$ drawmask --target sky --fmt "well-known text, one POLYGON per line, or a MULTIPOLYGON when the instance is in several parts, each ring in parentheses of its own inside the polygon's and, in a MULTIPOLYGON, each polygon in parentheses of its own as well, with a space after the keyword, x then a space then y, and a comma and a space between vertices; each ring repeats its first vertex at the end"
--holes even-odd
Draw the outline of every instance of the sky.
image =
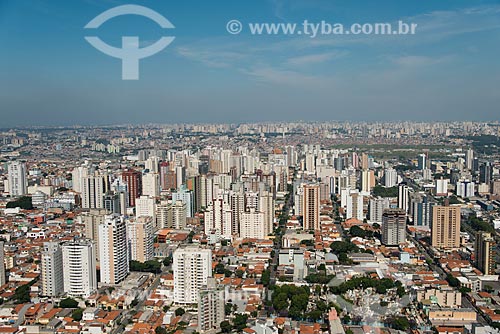
POLYGON ((0 128, 17 126, 137 124, 154 123, 231 123, 277 121, 344 121, 409 121, 500 120, 500 1, 440 0, 255 0, 251 1, 161 0, 0 0, 0 128), (251 35, 248 23, 300 23, 304 21, 349 25, 356 23, 389 23, 396 25, 399 20, 417 24, 416 35, 321 35, 314 38, 304 35, 251 35), (162 51, 139 62, 140 80, 121 80, 121 59, 107 56, 94 48, 83 37, 96 35, 109 45, 120 47, 122 36, 139 36, 141 47, 146 47, 164 36, 175 36, 174 41, 162 51), (148 18, 136 15, 124 15, 110 19, 97 29, 83 29, 87 23, 106 10, 123 4, 138 4, 154 10, 169 20, 175 28, 166 30, 148 18), (240 34, 229 34, 226 29, 227 21, 238 19, 244 28, 240 34))

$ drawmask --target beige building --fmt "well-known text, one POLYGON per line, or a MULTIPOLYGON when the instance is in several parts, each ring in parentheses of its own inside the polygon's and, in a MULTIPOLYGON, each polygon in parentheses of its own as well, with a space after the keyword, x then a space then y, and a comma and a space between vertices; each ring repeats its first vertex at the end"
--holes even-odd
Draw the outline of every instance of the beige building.
POLYGON ((437 308, 435 309, 430 309, 428 312, 428 317, 431 322, 434 326, 440 325, 441 326, 445 325, 448 326, 459 326, 473 323, 477 321, 476 318, 477 315, 475 310, 467 308, 455 309, 443 309, 437 308))
POLYGON ((153 259, 154 247, 154 230, 152 221, 150 217, 139 218, 139 221, 131 222, 127 222, 127 233, 130 256, 130 260, 138 261, 143 263, 153 259))
POLYGON ((320 230, 320 207, 319 198, 320 200, 319 191, 319 185, 304 185, 303 200, 303 226, 304 230, 320 230))
POLYGON ((460 247, 460 207, 456 206, 433 206, 432 211, 432 221, 431 225, 432 245, 433 247, 445 249, 452 249, 460 247))
POLYGON ((436 289, 434 288, 432 289, 421 290, 417 291, 416 299, 418 303, 428 301, 432 304, 435 304, 443 308, 456 308, 461 306, 462 294, 458 291, 450 288, 436 289))
POLYGON ((486 232, 477 232, 476 236, 475 245, 475 263, 477 268, 486 275, 494 275, 496 267, 495 258, 495 241, 491 234, 486 232))

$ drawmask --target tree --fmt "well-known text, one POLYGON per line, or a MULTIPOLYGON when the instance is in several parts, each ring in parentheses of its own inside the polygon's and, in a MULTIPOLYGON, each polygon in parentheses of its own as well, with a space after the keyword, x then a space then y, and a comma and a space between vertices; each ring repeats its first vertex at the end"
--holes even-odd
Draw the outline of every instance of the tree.
POLYGON ((59 307, 64 308, 77 308, 78 306, 78 302, 75 300, 71 298, 67 298, 60 301, 59 307))
POLYGON ((267 268, 262 274, 261 278, 261 282, 266 288, 269 285, 270 281, 270 272, 267 268))
POLYGON ((29 210, 33 209, 32 200, 32 198, 28 196, 23 196, 18 199, 14 201, 11 201, 6 204, 6 208, 14 208, 18 207, 25 210, 29 210))
POLYGON ((215 268, 215 273, 218 274, 224 274, 225 267, 223 263, 218 263, 215 268))
POLYGON ((243 329, 247 327, 247 325, 248 315, 244 314, 236 314, 234 319, 233 320, 233 325, 234 327, 238 332, 243 330, 243 329))
POLYGON ((236 277, 241 278, 243 277, 244 271, 239 269, 235 271, 235 273, 236 277))
POLYGON ((359 252, 359 248, 357 246, 350 242, 344 241, 334 241, 334 242, 330 244, 331 252, 338 255, 338 254, 345 253, 355 252, 359 252))
POLYGON ((354 226, 350 228, 349 233, 352 237, 359 237, 364 238, 371 237, 373 236, 373 232, 364 230, 364 229, 358 226, 354 226))
POLYGON ((232 329, 232 326, 229 321, 225 320, 220 323, 221 332, 224 333, 230 333, 232 329))
POLYGON ((155 333, 156 334, 166 334, 168 333, 166 329, 164 327, 158 326, 157 328, 156 326, 155 333))
POLYGON ((163 263, 164 266, 169 266, 172 262, 173 258, 172 260, 172 256, 168 256, 164 258, 163 263))
POLYGON ((83 309, 78 308, 76 309, 72 312, 72 316, 73 320, 78 321, 80 321, 82 319, 83 315, 83 309))
POLYGON ((183 316, 181 315, 185 314, 185 310, 182 308, 177 308, 175 311, 175 316, 183 316))

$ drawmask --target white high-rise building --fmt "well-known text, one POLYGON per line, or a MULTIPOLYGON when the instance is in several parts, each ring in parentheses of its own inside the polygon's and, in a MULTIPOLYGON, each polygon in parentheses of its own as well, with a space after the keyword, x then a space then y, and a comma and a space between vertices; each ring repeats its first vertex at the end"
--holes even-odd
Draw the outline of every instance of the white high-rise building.
POLYGON ((266 191, 259 191, 259 211, 264 214, 264 232, 265 236, 266 236, 273 232, 274 228, 275 207, 275 203, 272 192, 266 191))
POLYGON ((82 197, 82 208, 104 208, 104 195, 107 190, 107 175, 93 175, 89 176, 83 177, 83 185, 81 197, 82 197))
POLYGON ((208 207, 204 215, 205 235, 213 234, 213 231, 216 231, 216 234, 225 238, 230 239, 232 235, 232 212, 229 204, 225 200, 223 196, 217 196, 208 207))
POLYGON ((405 212, 408 212, 409 206, 409 191, 410 193, 409 187, 405 184, 400 184, 398 187, 398 208, 405 210, 405 212))
POLYGON ((75 167, 72 172, 72 188, 75 192, 82 193, 84 188, 84 178, 88 176, 89 176, 89 168, 85 166, 78 166, 80 167, 75 167))
POLYGON ((149 196, 145 196, 143 195, 136 199, 136 216, 137 218, 146 217, 151 217, 155 222, 156 218, 156 202, 155 198, 149 196))
POLYGON ((63 293, 64 289, 63 273, 64 271, 63 267, 62 252, 60 245, 56 242, 45 242, 43 245, 43 250, 41 256, 41 266, 42 288, 42 296, 58 296, 63 293))
POLYGON ((204 249, 197 246, 191 245, 179 248, 174 251, 173 256, 174 288, 174 302, 181 304, 193 304, 198 303, 200 289, 205 285, 207 285, 207 279, 212 276, 212 253, 210 249, 204 249))
POLYGON ((143 263, 147 261, 152 260, 154 255, 154 235, 153 224, 151 218, 143 218, 138 221, 132 222, 127 222, 127 235, 129 244, 130 260, 138 261, 143 263))
POLYGON ((116 284, 122 281, 129 273, 129 258, 126 223, 123 217, 116 215, 107 215, 103 224, 99 225, 99 244, 101 276, 101 282, 107 284, 116 284))
POLYGON ((155 198, 160 196, 160 177, 158 173, 147 173, 142 176, 142 194, 145 196, 150 196, 155 198))
POLYGON ((96 246, 93 241, 83 239, 81 240, 67 242, 62 245, 62 260, 64 271, 64 292, 73 297, 86 298, 90 296, 97 288, 96 261, 96 246))
POLYGON ((184 186, 181 186, 177 192, 172 193, 172 203, 174 203, 178 201, 181 201, 186 204, 186 213, 187 217, 193 217, 194 212, 193 203, 193 192, 189 190, 183 185, 184 186))
POLYGON ((389 209, 390 207, 390 202, 389 198, 385 198, 381 197, 380 198, 376 198, 370 199, 369 206, 369 221, 373 223, 376 223, 381 224, 382 222, 382 216, 385 209, 389 209))
POLYGON ((385 170, 384 177, 384 183, 385 187, 393 187, 397 185, 397 172, 396 170, 392 168, 389 168, 385 170))
POLYGON ((267 236, 266 232, 265 223, 265 217, 264 213, 260 212, 256 212, 252 208, 250 212, 244 212, 241 214, 240 225, 240 238, 250 238, 263 239, 267 236))
POLYGON ((435 192, 436 196, 447 196, 448 194, 448 183, 449 181, 450 180, 441 178, 436 180, 435 188, 435 192))
POLYGON ((9 192, 10 196, 23 196, 27 194, 27 182, 26 165, 23 163, 18 161, 14 161, 8 164, 8 176, 9 192))

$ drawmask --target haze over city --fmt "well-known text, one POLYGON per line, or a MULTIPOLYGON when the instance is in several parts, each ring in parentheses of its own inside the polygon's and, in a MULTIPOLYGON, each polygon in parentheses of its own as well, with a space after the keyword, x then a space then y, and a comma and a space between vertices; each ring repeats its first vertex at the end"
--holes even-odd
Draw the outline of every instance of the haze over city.
POLYGON ((239 122, 297 120, 315 121, 332 120, 494 120, 498 114, 500 69, 498 63, 500 56, 500 6, 497 1, 348 1, 307 1, 303 0, 235 2, 169 1, 54 1, 2 0, 0 4, 0 39, 2 46, 0 57, 0 104, 1 126, 146 123, 193 122, 239 122), (175 40, 161 52, 140 61, 140 81, 121 81, 121 60, 104 55, 83 39, 90 33, 83 27, 100 13, 115 6, 129 3, 144 5, 167 18, 176 28, 163 29, 145 17, 126 15, 108 21, 92 33, 111 45, 119 47, 122 36, 140 36, 141 46, 152 44, 163 35, 174 36, 175 40), (254 22, 299 23, 304 21, 346 24, 387 22, 395 24, 400 20, 418 25, 414 35, 323 35, 314 37, 302 35, 251 35, 246 24, 254 22), (245 29, 238 35, 229 34, 225 24, 232 19, 240 20, 245 29))

